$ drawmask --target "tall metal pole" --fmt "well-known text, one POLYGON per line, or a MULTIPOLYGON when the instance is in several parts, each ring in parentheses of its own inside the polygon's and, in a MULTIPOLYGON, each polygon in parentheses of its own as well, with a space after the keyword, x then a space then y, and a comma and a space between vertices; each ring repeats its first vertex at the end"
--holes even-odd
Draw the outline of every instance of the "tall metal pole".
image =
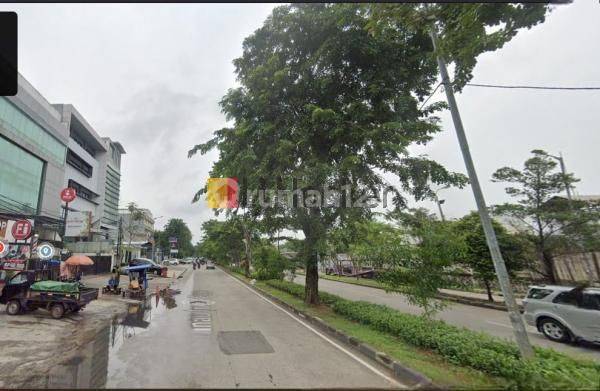
POLYGON ((572 197, 570 185, 567 179, 567 175, 566 168, 564 162, 563 156, 561 151, 558 158, 560 165, 561 171, 563 175, 563 178, 566 190, 568 200, 571 205, 572 202, 572 197))
POLYGON ((455 99, 445 62, 438 50, 437 34, 433 26, 430 34, 436 53, 441 76, 456 132, 466 167, 486 238, 500 286, 503 294, 517 344, 523 358, 532 358, 534 353, 527 334, 525 326, 514 297, 507 270, 499 248, 497 240, 478 179, 471 155, 461 119, 455 99))
POLYGON ((442 208, 441 203, 436 193, 436 202, 439 210, 441 221, 444 222, 445 220, 445 216, 444 216, 442 208))

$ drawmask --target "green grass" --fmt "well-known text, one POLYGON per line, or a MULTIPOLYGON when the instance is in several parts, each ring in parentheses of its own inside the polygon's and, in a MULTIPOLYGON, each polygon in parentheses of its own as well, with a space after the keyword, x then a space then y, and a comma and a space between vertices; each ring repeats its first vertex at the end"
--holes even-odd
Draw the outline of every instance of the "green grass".
POLYGON ((262 282, 257 282, 255 286, 308 314, 318 317, 331 326, 370 345, 378 350, 387 354, 396 360, 428 377, 436 384, 444 387, 466 389, 497 389, 507 387, 507 382, 499 378, 490 376, 482 372, 449 363, 436 353, 414 347, 388 334, 377 331, 353 321, 348 320, 332 311, 330 307, 323 305, 315 307, 306 305, 303 301, 287 293, 271 287, 262 282))

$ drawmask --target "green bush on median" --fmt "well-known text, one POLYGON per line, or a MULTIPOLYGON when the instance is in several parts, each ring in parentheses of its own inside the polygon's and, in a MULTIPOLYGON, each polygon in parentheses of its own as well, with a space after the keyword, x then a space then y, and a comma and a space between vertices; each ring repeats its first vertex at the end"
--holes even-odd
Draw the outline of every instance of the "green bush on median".
MULTIPOLYGON (((515 386, 521 389, 599 389, 600 381, 600 364, 584 361, 579 361, 549 349, 536 348, 536 358, 525 362, 519 358, 519 351, 514 343, 462 328, 449 325, 442 321, 428 319, 414 315, 402 313, 386 306, 359 301, 350 301, 325 292, 320 292, 321 302, 331 306, 334 312, 346 318, 366 325, 372 328, 395 336, 407 343, 419 347, 433 350, 454 364, 471 367, 492 375, 514 381, 515 386)), ((285 281, 267 281, 267 285, 300 298, 304 298, 304 286, 285 281)))

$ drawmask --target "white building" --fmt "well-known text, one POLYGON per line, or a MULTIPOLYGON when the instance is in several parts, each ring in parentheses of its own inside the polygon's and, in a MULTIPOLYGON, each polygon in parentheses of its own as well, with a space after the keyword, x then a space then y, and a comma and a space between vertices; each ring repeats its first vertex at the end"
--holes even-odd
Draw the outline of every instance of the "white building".
POLYGON ((68 246, 73 252, 95 255, 103 271, 114 264, 114 255, 118 232, 118 208, 120 188, 120 168, 121 156, 125 151, 121 144, 100 136, 72 104, 54 104, 54 108, 61 114, 62 122, 69 131, 64 180, 64 187, 75 188, 78 197, 69 204, 67 231, 65 235, 68 246))

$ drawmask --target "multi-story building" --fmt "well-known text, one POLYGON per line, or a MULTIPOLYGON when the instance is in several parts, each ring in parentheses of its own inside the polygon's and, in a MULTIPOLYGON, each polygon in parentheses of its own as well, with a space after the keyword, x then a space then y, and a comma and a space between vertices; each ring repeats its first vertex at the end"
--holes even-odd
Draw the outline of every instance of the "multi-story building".
POLYGON ((32 85, 19 74, 18 81, 18 92, 16 96, 8 97, 0 97, 0 218, 5 222, 11 219, 27 218, 34 222, 34 230, 41 240, 46 240, 60 242, 61 206, 60 193, 64 183, 64 173, 69 131, 61 121, 61 116, 52 106, 32 85))
POLYGON ((119 209, 121 221, 122 231, 122 243, 125 250, 124 259, 127 260, 138 257, 152 258, 152 254, 154 243, 154 219, 152 213, 147 209, 137 209, 140 213, 133 214, 129 209, 119 209))
POLYGON ((60 113, 62 122, 69 131, 63 186, 75 189, 77 197, 69 206, 65 236, 68 248, 75 252, 94 255, 101 271, 108 269, 115 263, 115 244, 118 233, 118 208, 120 189, 120 169, 121 155, 126 152, 120 144, 98 134, 72 104, 54 104, 54 108, 60 113))

